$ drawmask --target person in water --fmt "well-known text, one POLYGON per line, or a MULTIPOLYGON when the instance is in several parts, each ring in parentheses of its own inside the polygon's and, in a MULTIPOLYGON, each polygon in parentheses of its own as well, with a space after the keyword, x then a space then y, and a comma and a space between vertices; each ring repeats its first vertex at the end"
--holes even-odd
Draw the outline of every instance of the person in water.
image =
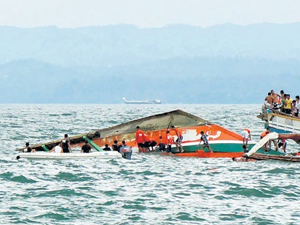
POLYGON ((31 153, 36 152, 34 148, 33 150, 30 146, 29 148, 29 142, 27 142, 25 143, 25 147, 23 151, 25 153, 33 152, 31 153))
POLYGON ((88 141, 86 140, 85 139, 85 144, 82 146, 81 151, 83 153, 90 153, 91 151, 91 147, 92 146, 88 145, 88 141))
POLYGON ((203 150, 206 148, 208 148, 209 152, 213 152, 209 145, 207 137, 207 134, 206 136, 202 130, 200 133, 201 135, 199 145, 200 145, 203 140, 203 144, 202 146, 203 150))
POLYGON ((256 159, 252 159, 247 157, 233 157, 232 160, 235 161, 240 162, 244 162, 257 161, 256 159))
POLYGON ((71 152, 70 141, 68 137, 68 134, 65 134, 64 137, 61 142, 62 144, 63 153, 69 153, 71 152))
POLYGON ((287 145, 286 139, 279 139, 278 146, 280 149, 282 146, 282 150, 286 153, 286 149, 287 145))
POLYGON ((117 140, 114 140, 114 142, 112 146, 112 150, 114 151, 118 151, 119 153, 119 149, 118 142, 117 140))
POLYGON ((109 148, 108 144, 105 144, 105 147, 102 149, 105 151, 112 151, 110 147, 109 148))
POLYGON ((123 139, 122 144, 120 147, 120 152, 123 158, 127 159, 131 159, 132 151, 131 147, 126 145, 125 141, 123 139))
POLYGON ((166 149, 166 145, 163 140, 162 136, 159 136, 159 140, 158 149, 160 151, 165 151, 166 149))

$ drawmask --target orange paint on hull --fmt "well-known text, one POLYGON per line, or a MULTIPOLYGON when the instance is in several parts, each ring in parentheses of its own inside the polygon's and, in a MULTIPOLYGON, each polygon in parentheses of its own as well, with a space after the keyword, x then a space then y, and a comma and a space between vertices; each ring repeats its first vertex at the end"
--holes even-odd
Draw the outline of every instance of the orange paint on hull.
MULTIPOLYGON (((214 140, 227 141, 242 141, 242 137, 240 135, 230 131, 218 125, 212 124, 213 125, 193 126, 195 127, 178 128, 183 135, 182 145, 194 142, 200 141, 200 132, 203 131, 208 134, 209 134, 208 141, 214 140), (192 139, 188 139, 191 137, 192 132, 192 139)), ((94 139, 93 142, 99 146, 104 146, 105 144, 112 145, 114 140, 118 140, 119 144, 125 139, 127 145, 133 147, 137 146, 135 139, 135 133, 127 133, 129 134, 118 135, 102 138, 94 139)), ((155 140, 159 144, 159 138, 161 135, 165 141, 166 139, 166 133, 167 129, 163 130, 145 131, 145 133, 149 136, 151 140, 155 140)), ((174 140, 176 140, 178 136, 173 135, 174 140)))

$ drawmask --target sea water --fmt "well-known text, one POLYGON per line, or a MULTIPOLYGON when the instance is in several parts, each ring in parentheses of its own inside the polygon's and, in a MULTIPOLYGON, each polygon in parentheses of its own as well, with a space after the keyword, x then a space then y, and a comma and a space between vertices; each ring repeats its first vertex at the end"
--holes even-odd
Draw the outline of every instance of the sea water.
MULTIPOLYGON (((254 140, 259 140, 259 134, 265 126, 256 116, 261 110, 260 105, 110 105, 26 105, 10 104, 1 106, 0 123, 1 142, 0 159, 0 218, 1 224, 300 224, 300 176, 299 163, 292 163, 276 161, 234 162, 230 158, 214 159, 188 158, 141 154, 134 154, 131 160, 120 159, 106 160, 96 159, 52 161, 48 160, 16 160, 16 147, 23 147, 27 140, 32 144, 63 138, 63 134, 75 135, 163 112, 180 109, 221 125, 230 130, 239 133, 246 127, 252 130, 254 140)), ((291 151, 297 151, 293 145, 291 151)))

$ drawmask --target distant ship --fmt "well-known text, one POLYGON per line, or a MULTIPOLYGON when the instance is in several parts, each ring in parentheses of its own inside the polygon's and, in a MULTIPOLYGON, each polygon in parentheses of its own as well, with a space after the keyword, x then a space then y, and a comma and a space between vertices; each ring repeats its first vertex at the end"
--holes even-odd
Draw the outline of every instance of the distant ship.
POLYGON ((161 104, 161 100, 160 99, 150 100, 142 100, 138 101, 134 100, 127 100, 123 97, 124 102, 127 104, 161 104))

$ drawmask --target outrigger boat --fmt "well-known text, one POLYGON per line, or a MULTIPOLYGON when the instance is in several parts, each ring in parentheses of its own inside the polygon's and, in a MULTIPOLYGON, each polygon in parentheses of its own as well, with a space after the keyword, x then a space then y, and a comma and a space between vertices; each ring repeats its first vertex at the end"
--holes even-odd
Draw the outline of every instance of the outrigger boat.
MULTIPOLYGON (((135 133, 137 125, 152 139, 158 141, 160 136, 164 137, 166 135, 166 131, 173 125, 182 132, 183 136, 182 145, 184 149, 184 153, 177 152, 175 144, 172 145, 172 155, 184 157, 220 158, 221 157, 241 157, 244 153, 242 138, 242 136, 223 127, 181 110, 176 110, 167 112, 131 121, 118 125, 70 137, 70 143, 72 148, 82 146, 87 139, 95 148, 102 150, 99 146, 104 146, 105 144, 112 145, 114 140, 120 141, 125 140, 127 145, 132 147, 134 151, 137 149, 135 133), (202 130, 207 136, 211 148, 213 152, 208 152, 203 149, 201 143, 199 146, 200 134, 202 130)), ((60 143, 62 140, 55 140, 55 141, 29 146, 38 152, 41 151, 47 151, 60 143)), ((249 141, 248 144, 250 148, 255 145, 255 141, 249 141)), ((174 134, 174 139, 178 138, 174 134)), ((20 151, 24 149, 16 149, 20 151)))

